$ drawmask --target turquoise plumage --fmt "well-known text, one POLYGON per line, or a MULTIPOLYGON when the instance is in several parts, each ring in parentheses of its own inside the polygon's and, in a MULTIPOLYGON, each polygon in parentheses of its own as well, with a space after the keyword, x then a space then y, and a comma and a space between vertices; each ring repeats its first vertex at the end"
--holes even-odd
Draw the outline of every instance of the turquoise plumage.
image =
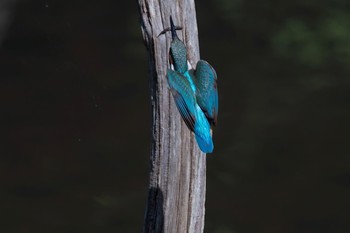
POLYGON ((197 103, 196 100, 195 94, 191 87, 189 82, 183 75, 176 71, 168 69, 167 75, 168 81, 169 86, 174 98, 177 107, 180 113, 188 128, 195 133, 196 139, 199 146, 201 150, 205 153, 211 153, 214 147, 211 136, 210 131, 210 125, 203 112, 197 103))
POLYGON ((159 36, 167 32, 167 31, 171 31, 172 37, 172 41, 170 47, 170 59, 171 59, 170 63, 173 64, 175 71, 179 72, 183 74, 188 70, 187 59, 187 53, 186 48, 183 42, 181 41, 177 35, 176 30, 179 30, 183 28, 175 26, 173 22, 172 17, 170 17, 170 21, 171 27, 169 28, 164 29, 159 35, 159 36))
POLYGON ((215 126, 217 122, 218 108, 218 99, 217 80, 217 76, 215 71, 211 65, 207 62, 203 60, 199 60, 197 64, 194 77, 195 77, 194 81, 197 89, 196 94, 196 99, 198 104, 202 109, 211 125, 215 126))
POLYGON ((205 153, 211 153, 214 147, 209 126, 216 125, 218 109, 218 98, 216 81, 217 79, 216 72, 206 61, 200 60, 197 64, 196 70, 188 70, 187 59, 187 53, 185 45, 178 37, 176 31, 182 28, 176 27, 170 16, 170 21, 171 27, 163 30, 160 35, 170 30, 172 34, 172 41, 170 47, 170 62, 173 66, 174 70, 168 68, 167 75, 168 83, 178 109, 188 128, 194 132, 199 148, 205 153))

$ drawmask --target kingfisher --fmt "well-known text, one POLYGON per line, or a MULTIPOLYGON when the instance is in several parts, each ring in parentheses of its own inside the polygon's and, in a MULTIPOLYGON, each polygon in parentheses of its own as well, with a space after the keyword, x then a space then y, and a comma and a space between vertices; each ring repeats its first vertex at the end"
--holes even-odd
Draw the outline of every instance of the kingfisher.
POLYGON ((213 67, 207 62, 203 60, 198 61, 195 69, 189 69, 189 63, 187 59, 187 48, 177 35, 176 30, 181 30, 182 28, 174 25, 171 15, 170 18, 170 23, 171 27, 163 30, 159 35, 159 36, 171 30, 172 38, 169 55, 171 68, 167 70, 167 78, 169 87, 181 116, 187 126, 195 135, 199 148, 205 153, 212 153, 214 147, 211 134, 211 126, 215 126, 217 122, 218 106, 217 75, 213 67))

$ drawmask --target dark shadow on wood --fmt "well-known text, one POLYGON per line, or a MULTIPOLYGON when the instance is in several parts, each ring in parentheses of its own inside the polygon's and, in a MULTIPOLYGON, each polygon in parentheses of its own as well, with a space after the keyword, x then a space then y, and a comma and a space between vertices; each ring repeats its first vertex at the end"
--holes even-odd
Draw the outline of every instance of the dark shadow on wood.
POLYGON ((147 208, 145 214, 145 223, 143 231, 145 233, 163 233, 164 231, 164 211, 163 207, 164 203, 164 199, 162 190, 158 187, 157 188, 153 187, 152 186, 149 190, 148 195, 148 201, 147 208))

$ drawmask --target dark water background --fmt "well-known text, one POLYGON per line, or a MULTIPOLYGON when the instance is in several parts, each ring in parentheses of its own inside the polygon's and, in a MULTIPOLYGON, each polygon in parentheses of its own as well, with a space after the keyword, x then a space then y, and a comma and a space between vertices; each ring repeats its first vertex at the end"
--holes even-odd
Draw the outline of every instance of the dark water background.
MULTIPOLYGON (((141 231, 148 184, 148 163, 150 147, 150 114, 146 51, 141 39, 136 1, 0 0, 0 94, 1 98, 0 121, 0 233, 63 233, 67 232, 104 233, 115 232, 132 233, 141 231)), ((220 99, 219 125, 215 131, 215 153, 208 156, 208 172, 205 232, 220 233, 350 233, 350 158, 349 154, 350 104, 350 1, 298 0, 293 1, 257 0, 207 0, 197 2, 197 11, 201 56, 212 64, 218 72, 220 99)))

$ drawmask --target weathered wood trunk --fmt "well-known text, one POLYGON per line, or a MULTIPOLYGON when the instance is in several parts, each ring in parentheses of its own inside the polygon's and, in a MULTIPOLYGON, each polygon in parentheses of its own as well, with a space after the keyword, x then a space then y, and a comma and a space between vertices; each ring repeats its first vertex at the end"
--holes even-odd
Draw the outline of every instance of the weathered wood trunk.
POLYGON ((152 124, 152 147, 150 163, 150 179, 148 201, 146 209, 144 227, 143 232, 147 233, 151 232, 180 233, 203 233, 204 225, 206 174, 206 156, 199 149, 193 135, 188 129, 182 120, 177 110, 172 96, 167 87, 166 72, 169 65, 168 60, 171 37, 170 33, 157 37, 163 29, 170 26, 169 16, 172 16, 176 25, 184 28, 178 32, 179 37, 185 42, 188 52, 188 59, 193 67, 199 59, 198 34, 194 0, 139 0, 142 33, 149 55, 149 74, 151 78, 151 96, 153 120, 152 124))

